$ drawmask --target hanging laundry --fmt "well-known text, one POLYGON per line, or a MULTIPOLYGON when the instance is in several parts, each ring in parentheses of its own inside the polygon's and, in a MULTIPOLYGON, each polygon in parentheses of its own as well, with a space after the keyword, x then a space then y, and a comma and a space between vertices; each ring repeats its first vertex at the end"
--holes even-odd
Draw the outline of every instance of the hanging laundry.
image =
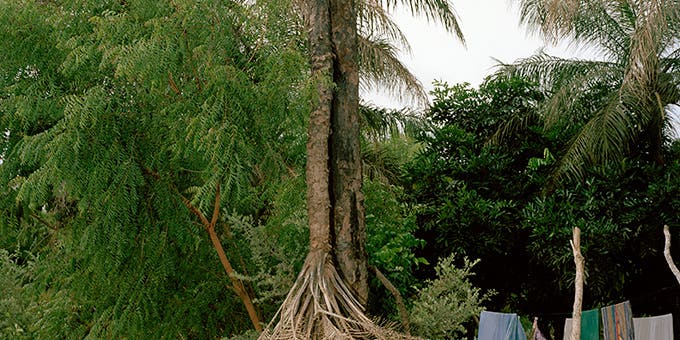
POLYGON ((652 317, 633 318, 635 340, 673 340, 673 321, 672 314, 668 314, 664 315, 652 317))
POLYGON ((526 340, 526 335, 522 327, 518 315, 513 313, 501 313, 484 311, 481 313, 478 334, 478 340, 526 340))
MULTIPOLYGON (((599 309, 591 309, 593 310, 583 311, 581 315, 581 333, 580 340, 599 340, 599 309)), ((573 320, 570 318, 565 319, 564 334, 563 340, 570 340, 571 333, 572 329, 572 324, 573 320)))
POLYGON ((603 328, 604 340, 634 340, 634 336, 631 306, 629 300, 615 305, 601 308, 603 328))

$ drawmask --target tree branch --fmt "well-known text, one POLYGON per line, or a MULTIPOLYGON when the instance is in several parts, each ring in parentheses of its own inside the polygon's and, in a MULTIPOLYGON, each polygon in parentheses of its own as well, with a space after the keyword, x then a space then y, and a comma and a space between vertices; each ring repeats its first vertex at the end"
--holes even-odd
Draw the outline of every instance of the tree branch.
POLYGON ((186 207, 195 215, 200 219, 203 225, 206 229, 210 227, 210 223, 207 219, 201 212, 199 209, 192 205, 190 201, 185 197, 178 192, 175 187, 176 192, 177 191, 180 198, 186 207))
POLYGON ((391 292, 395 299, 398 307, 401 319, 402 325, 406 334, 410 336, 410 324, 407 310, 400 293, 398 290, 389 280, 377 267, 373 266, 369 266, 369 268, 376 276, 381 283, 391 292))
POLYGON ((212 217, 210 223, 208 227, 214 230, 214 228, 217 222, 219 214, 220 202, 220 185, 219 181, 216 185, 216 195, 215 199, 213 212, 212 217))
MULTIPOLYGON (((220 240, 215 231, 215 226, 218 220, 220 204, 220 183, 216 183, 216 194, 212 216, 210 222, 198 208, 191 204, 189 200, 180 193, 176 186, 171 183, 167 183, 170 187, 180 198, 186 207, 195 215, 200 219, 204 228, 208 233, 212 243, 218 255, 220 261, 232 284, 234 290, 243 303, 254 327, 261 334, 263 329, 257 310, 248 291, 242 281, 236 275, 236 273, 227 257, 220 240)), ((155 172, 144 167, 145 172, 155 179, 160 181, 160 176, 155 172)))
POLYGON ((47 227, 52 230, 57 231, 59 230, 59 228, 52 225, 44 219, 35 213, 31 213, 30 216, 34 218, 43 224, 47 227))

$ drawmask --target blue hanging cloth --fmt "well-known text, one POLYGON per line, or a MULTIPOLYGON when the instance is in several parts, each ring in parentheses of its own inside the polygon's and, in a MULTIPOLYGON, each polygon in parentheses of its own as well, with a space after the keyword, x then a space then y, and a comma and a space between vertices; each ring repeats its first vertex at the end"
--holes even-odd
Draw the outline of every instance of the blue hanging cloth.
POLYGON ((484 311, 481 313, 478 334, 478 340, 527 340, 526 335, 522 327, 518 315, 513 313, 501 313, 484 311))

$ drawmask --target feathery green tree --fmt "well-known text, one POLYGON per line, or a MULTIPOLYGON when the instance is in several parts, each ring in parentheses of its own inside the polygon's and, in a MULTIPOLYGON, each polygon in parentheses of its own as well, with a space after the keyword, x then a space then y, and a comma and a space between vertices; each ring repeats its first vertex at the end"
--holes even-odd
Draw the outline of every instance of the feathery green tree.
MULTIPOLYGON (((304 145, 304 119, 307 111, 306 64, 296 21, 280 14, 291 12, 288 1, 246 3, 231 1, 218 4, 187 1, 65 1, 57 3, 34 1, 1 1, 0 129, 4 163, 0 167, 2 183, 3 225, 17 235, 40 228, 55 245, 36 261, 47 271, 32 281, 36 291, 65 295, 59 306, 39 305, 40 323, 21 326, 30 337, 126 337, 137 338, 186 337, 211 338, 242 331, 249 322, 257 323, 257 310, 246 309, 226 285, 250 300, 253 292, 236 276, 223 272, 218 263, 226 258, 211 247, 225 241, 230 229, 222 212, 256 216, 276 194, 275 190, 302 166, 300 145, 304 145), (193 217, 216 211, 206 225, 193 217)), ((21 241, 17 257, 36 248, 21 241)), ((245 274, 247 267, 239 266, 235 271, 245 274)))
MULTIPOLYGON (((263 249, 244 248, 259 235, 260 248, 271 238, 298 245, 294 238, 305 234, 296 227, 304 215, 285 204, 304 203, 292 192, 303 186, 300 177, 304 167, 305 119, 315 92, 309 78, 301 20, 292 14, 297 9, 288 1, 229 2, 213 4, 184 1, 65 1, 57 3, 25 0, 16 2, 1 1, 0 130, 0 148, 4 163, 0 164, 2 248, 11 250, 9 265, 35 263, 21 272, 25 296, 42 296, 25 314, 40 315, 39 323, 23 317, 19 329, 28 337, 214 337, 239 332, 275 311, 266 304, 254 305, 255 296, 272 297, 271 281, 251 287, 249 278, 267 277, 272 260, 264 260, 263 249), (229 235, 242 231, 243 240, 229 235)), ((385 75, 403 75, 406 82, 387 81, 419 94, 417 84, 398 61, 390 44, 378 44, 373 47, 357 48, 360 72, 374 83, 385 75)), ((369 37, 359 43, 379 38, 390 23, 377 11, 376 18, 355 26, 369 37)), ((447 2, 423 2, 413 10, 426 13, 434 3, 448 11, 447 2)), ((276 255, 295 247, 274 243, 276 255)), ((371 246, 395 242, 380 240, 371 246)), ((442 21, 455 17, 449 12, 442 21)), ((400 237, 412 245, 415 240, 400 237)))

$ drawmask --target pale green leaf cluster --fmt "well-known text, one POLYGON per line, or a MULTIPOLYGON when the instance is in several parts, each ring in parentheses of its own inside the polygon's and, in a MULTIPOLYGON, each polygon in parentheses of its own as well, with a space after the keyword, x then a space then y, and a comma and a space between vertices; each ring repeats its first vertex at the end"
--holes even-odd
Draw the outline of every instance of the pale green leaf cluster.
POLYGON ((468 279, 473 275, 472 269, 479 260, 472 261, 464 257, 462 267, 456 267, 454 263, 455 255, 451 255, 445 258, 441 258, 435 269, 437 276, 434 280, 428 280, 423 288, 419 290, 418 295, 410 312, 410 319, 416 334, 431 339, 454 339, 466 337, 466 331, 465 324, 478 317, 483 309, 482 305, 494 292, 483 292, 478 288, 473 286, 468 279))

